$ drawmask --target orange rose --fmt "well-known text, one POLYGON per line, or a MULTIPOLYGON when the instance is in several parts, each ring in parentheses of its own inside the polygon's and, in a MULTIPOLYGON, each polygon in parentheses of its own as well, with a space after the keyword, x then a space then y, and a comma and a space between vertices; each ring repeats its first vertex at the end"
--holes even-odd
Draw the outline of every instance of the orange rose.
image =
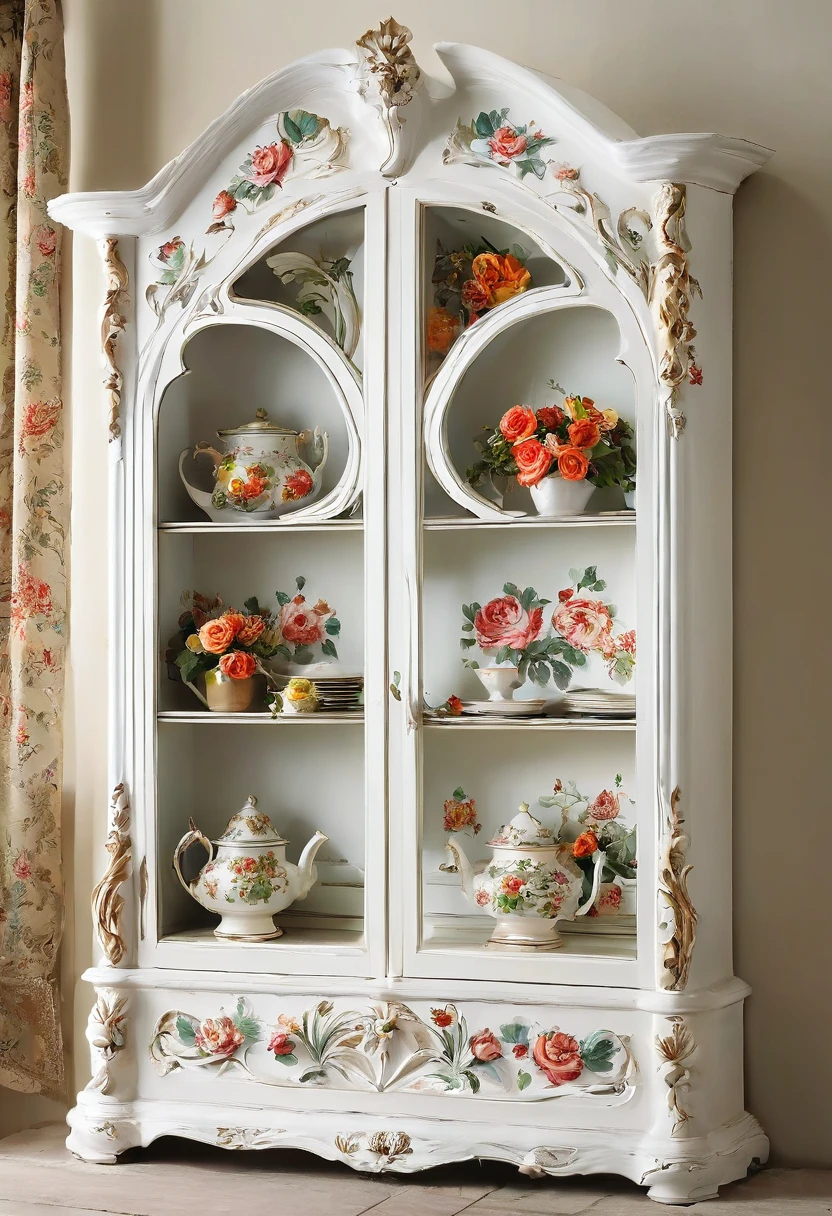
POLYGON ((564 447, 560 449, 557 459, 558 469, 561 476, 566 480, 574 481, 583 480, 587 475, 589 464, 583 452, 578 447, 564 447))
POLYGON ((472 271, 475 279, 487 295, 489 307, 494 307, 527 290, 531 283, 531 276, 529 272, 517 258, 510 254, 504 256, 496 253, 482 253, 473 260, 472 271))
POLYGON ((599 849, 597 837, 593 831, 589 830, 580 834, 573 844, 573 856, 577 858, 581 858, 590 856, 599 849))
POLYGON ((255 659, 251 654, 243 651, 235 650, 223 655, 220 660, 219 669, 225 675, 231 678, 240 680, 245 679, 253 675, 257 666, 255 659))
POLYGON ((228 649, 234 639, 235 631, 233 624, 229 623, 225 617, 220 618, 206 622, 198 632, 199 639, 205 651, 212 654, 221 654, 228 649))
POLYGON ((571 423, 568 428, 568 432, 571 442, 576 448, 585 449, 592 449, 601 439, 599 424, 593 418, 588 417, 583 419, 579 419, 571 423))
POLYGON ((520 485, 527 486, 537 485, 548 473, 553 461, 553 455, 536 439, 530 438, 514 446, 512 453, 518 468, 517 480, 520 485))
POLYGON ((502 434, 506 441, 512 444, 518 443, 533 436, 537 427, 537 420, 533 411, 528 407, 521 405, 515 405, 503 415, 499 425, 502 434))
POLYGON ((451 314, 447 309, 440 307, 433 307, 428 310, 427 319, 427 340, 429 349, 435 353, 446 354, 457 337, 460 325, 460 318, 451 314))
POLYGON ((244 626, 246 620, 245 616, 241 613, 231 609, 223 613, 220 619, 224 620, 232 627, 235 637, 244 626))
POLYGON ((261 616, 252 616, 243 619, 243 623, 237 633, 237 641, 243 645, 251 645, 258 640, 265 629, 265 622, 261 616))

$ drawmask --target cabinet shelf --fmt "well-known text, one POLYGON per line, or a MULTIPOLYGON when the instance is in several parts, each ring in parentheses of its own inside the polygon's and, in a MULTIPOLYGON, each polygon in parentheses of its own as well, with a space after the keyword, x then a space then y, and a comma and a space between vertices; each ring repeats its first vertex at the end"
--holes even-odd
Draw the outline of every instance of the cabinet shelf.
POLYGON ((284 725, 288 724, 293 725, 364 725, 364 711, 324 712, 273 717, 270 712, 221 713, 204 710, 202 711, 161 711, 156 715, 159 722, 190 724, 207 723, 217 725, 284 725))
POLYGON ((278 533, 334 533, 363 530, 364 524, 362 518, 291 524, 276 520, 255 524, 216 523, 210 520, 191 522, 168 521, 159 523, 157 527, 159 532, 185 534, 241 534, 249 536, 261 533, 273 534, 278 533))
POLYGON ((469 730, 524 729, 571 731, 575 730, 636 731, 636 719, 542 717, 510 718, 499 719, 473 715, 456 717, 425 714, 423 718, 423 725, 428 728, 457 729, 469 730))
POLYGON ((423 523, 426 530, 477 530, 502 529, 506 527, 543 529, 560 528, 612 526, 631 526, 636 524, 636 511, 625 510, 592 514, 572 515, 553 518, 544 518, 532 516, 510 518, 497 522, 474 517, 450 516, 441 516, 425 517, 423 523))

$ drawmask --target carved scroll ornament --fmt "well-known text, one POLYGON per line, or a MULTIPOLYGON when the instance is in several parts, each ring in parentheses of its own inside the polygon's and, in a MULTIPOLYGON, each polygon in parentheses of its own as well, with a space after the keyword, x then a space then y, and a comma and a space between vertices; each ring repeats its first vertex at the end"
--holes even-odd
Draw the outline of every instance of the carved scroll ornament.
POLYGON ((86 1034, 94 1054, 93 1061, 98 1063, 98 1067, 87 1087, 88 1090, 97 1090, 103 1094, 108 1092, 110 1084, 109 1066, 115 1056, 125 1045, 125 1033, 127 997, 108 990, 100 990, 97 995, 97 999, 89 1018, 86 1034))
POLYGON ((696 938, 697 913, 688 894, 687 879, 693 867, 686 860, 687 836, 683 829, 684 820, 679 808, 681 795, 678 785, 671 794, 670 809, 666 824, 664 852, 660 870, 660 897, 672 912, 672 933, 665 946, 661 986, 674 991, 684 990, 687 982, 696 938))
POLYGON ((421 77, 421 70, 409 46, 412 36, 411 31, 391 17, 380 24, 378 30, 368 30, 356 43, 360 54, 358 88, 360 95, 379 108, 389 139, 389 154, 379 169, 386 176, 394 176, 401 171, 405 158, 405 150, 402 143, 402 120, 399 111, 412 101, 421 77))
POLYGON ((661 381, 669 392, 667 411, 674 438, 678 438, 684 430, 686 418, 676 405, 679 389, 686 380, 695 385, 702 382, 701 369, 696 365, 693 341, 697 333, 688 315, 694 295, 702 295, 699 283, 690 273, 688 256, 690 247, 685 224, 686 202, 686 188, 685 184, 665 183, 657 195, 655 205, 655 224, 658 252, 651 269, 649 300, 659 340, 660 362, 659 372, 661 381))
POLYGON ((111 442, 121 438, 120 409, 123 385, 123 376, 118 366, 116 356, 119 338, 126 326, 126 309, 129 275, 118 251, 118 238, 106 237, 102 243, 102 253, 107 281, 105 299, 101 323, 101 342, 107 372, 104 384, 109 406, 109 436, 111 442))
POLYGON ((656 1036, 656 1046, 664 1065, 664 1080, 667 1087, 667 1105, 674 1119, 670 1135, 678 1135, 690 1117, 682 1102, 682 1094, 690 1088, 690 1072, 688 1065, 696 1049, 696 1045, 692 1035, 681 1017, 669 1018, 672 1028, 667 1036, 656 1036))
POLYGON ((111 802, 110 827, 106 847, 110 860, 105 873, 92 893, 92 910, 95 929, 104 954, 111 965, 118 966, 126 954, 126 945, 122 935, 122 916, 124 901, 119 889, 129 875, 131 862, 131 849, 129 831, 130 811, 128 798, 123 783, 114 788, 111 802))

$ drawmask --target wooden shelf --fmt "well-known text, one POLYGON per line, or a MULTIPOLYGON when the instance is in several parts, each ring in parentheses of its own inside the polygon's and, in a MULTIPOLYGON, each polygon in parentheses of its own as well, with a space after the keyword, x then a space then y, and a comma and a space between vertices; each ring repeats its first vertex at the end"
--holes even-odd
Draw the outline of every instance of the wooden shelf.
POLYGON ((204 710, 202 711, 161 711, 157 713, 157 720, 161 722, 192 724, 203 723, 229 725, 299 725, 352 725, 364 723, 364 711, 324 712, 273 717, 270 712, 221 713, 204 710))
POLYGON ((181 522, 171 521, 159 523, 156 528, 162 533, 195 534, 238 534, 249 535, 263 533, 336 533, 346 531, 362 531, 364 526, 363 519, 326 520, 325 521, 293 524, 279 520, 272 520, 254 524, 219 523, 209 520, 193 522, 181 522))
POLYGON ((423 522, 425 530, 436 530, 501 529, 506 527, 539 529, 611 526, 631 526, 636 524, 636 511, 622 511, 563 516, 554 518, 543 518, 532 516, 508 518, 502 521, 483 520, 472 516, 426 517, 423 522))
POLYGON ((442 716, 423 714, 423 725, 427 728, 474 730, 514 729, 535 730, 572 730, 636 731, 636 719, 569 718, 549 716, 517 718, 506 718, 488 717, 484 715, 442 716))

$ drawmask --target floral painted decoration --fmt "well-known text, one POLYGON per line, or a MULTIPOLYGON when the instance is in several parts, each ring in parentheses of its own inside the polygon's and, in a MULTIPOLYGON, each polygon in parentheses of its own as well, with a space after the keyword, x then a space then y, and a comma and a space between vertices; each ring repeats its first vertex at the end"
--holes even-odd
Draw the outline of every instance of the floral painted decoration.
POLYGON ((431 354, 444 357, 462 330, 473 324, 485 313, 525 292, 531 285, 531 275, 525 264, 528 255, 519 245, 500 251, 483 236, 478 245, 468 244, 456 250, 448 250, 438 241, 432 280, 434 287, 434 305, 427 313, 427 346, 431 354))
POLYGON ((551 602, 540 597, 531 586, 521 591, 514 583, 505 583, 502 594, 483 605, 476 602, 462 606, 464 636, 460 640, 465 668, 479 668, 479 662, 468 658, 465 652, 476 645, 485 653, 493 652, 493 663, 509 662, 517 666, 519 679, 529 678, 538 685, 545 686, 551 678, 561 690, 569 686, 575 667, 585 666, 586 658, 583 649, 575 646, 569 639, 544 631, 543 608, 551 602))
POLYGON ((190 683, 200 674, 216 668, 231 679, 244 680, 258 672, 271 679, 261 664, 278 652, 281 643, 278 617, 261 608, 256 598, 246 599, 243 613, 233 608, 223 610, 221 600, 217 597, 210 599, 195 591, 182 597, 185 608, 178 621, 179 632, 170 639, 165 657, 176 666, 183 681, 190 683))
POLYGON ((353 273, 350 259, 345 257, 327 259, 321 253, 317 259, 301 253, 279 252, 267 258, 266 263, 283 284, 295 282, 301 285, 296 298, 297 309, 302 315, 312 318, 326 315, 332 325, 334 340, 349 359, 355 353, 360 333, 360 312, 353 285, 353 273))
POLYGON ((455 151, 467 152, 472 158, 511 169, 522 179, 530 174, 541 180, 545 175, 548 163, 541 155, 542 151, 556 142, 554 138, 546 136, 533 120, 520 126, 509 119, 509 107, 498 110, 482 112, 467 125, 458 121, 450 140, 445 160, 453 159, 455 151))
POLYGON ((339 657, 334 641, 340 634, 341 624, 335 614, 336 610, 323 600, 319 600, 310 606, 302 593, 306 580, 302 575, 295 579, 297 592, 293 597, 283 591, 275 592, 280 607, 278 618, 280 640, 273 652, 294 663, 303 665, 311 663, 316 659, 312 647, 320 646, 322 654, 334 659, 339 657))
MULTIPOLYGON (((497 428, 485 428, 485 440, 475 439, 474 444, 480 458, 467 471, 467 481, 477 487, 488 477, 514 478, 521 487, 537 486, 546 476, 558 476, 569 481, 587 481, 596 487, 619 486, 627 493, 635 488, 636 457, 632 444, 632 427, 612 409, 599 410, 590 397, 564 395, 563 408, 553 404, 536 410, 526 405, 515 405, 504 414, 497 428)), ((554 381, 549 381, 550 388, 563 392, 554 381)))
POLYGON ((616 914, 621 900, 621 887, 615 884, 615 879, 635 880, 637 873, 637 826, 628 827, 619 821, 622 800, 631 801, 622 789, 622 774, 616 774, 613 789, 603 789, 592 799, 580 792, 574 780, 565 784, 559 779, 555 782, 552 794, 539 797, 538 804, 544 808, 557 807, 561 809, 562 821, 558 834, 559 841, 571 845, 573 857, 583 874, 582 901, 590 895, 593 883, 595 854, 600 848, 604 854, 600 893, 589 915, 616 914), (570 815, 579 807, 583 808, 574 822, 570 815))
POLYGON ((585 655, 597 653, 603 656, 610 678, 618 684, 626 684, 633 677, 636 658, 636 634, 633 629, 614 633, 616 609, 613 604, 578 594, 584 589, 599 593, 607 587, 605 581, 598 578, 596 566, 582 570, 571 569, 568 574, 573 585, 558 592, 558 605, 552 616, 552 625, 555 631, 577 651, 585 655))
POLYGON ((443 828, 446 833, 466 832, 475 835, 480 832, 482 826, 478 820, 475 800, 466 795, 462 787, 458 787, 453 793, 451 798, 444 802, 443 828))

